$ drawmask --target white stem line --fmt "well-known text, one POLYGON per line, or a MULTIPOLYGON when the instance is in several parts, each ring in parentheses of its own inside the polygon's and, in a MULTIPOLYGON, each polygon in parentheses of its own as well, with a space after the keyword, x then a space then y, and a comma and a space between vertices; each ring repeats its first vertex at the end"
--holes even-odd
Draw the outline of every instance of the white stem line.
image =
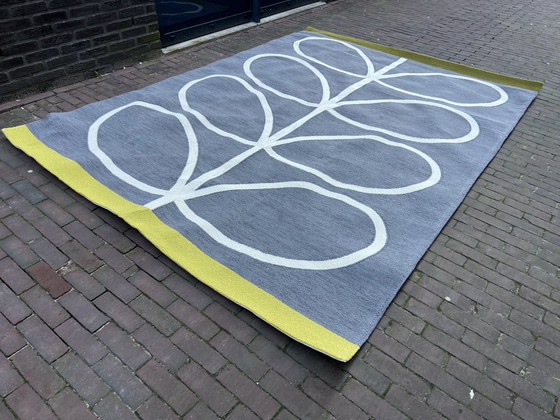
POLYGON ((215 169, 211 170, 192 180, 185 185, 174 189, 167 192, 161 197, 144 205, 153 210, 166 204, 188 197, 205 183, 224 174, 262 149, 262 146, 256 146, 236 156, 215 169))
POLYGON ((315 110, 314 110, 306 116, 284 128, 275 134, 270 136, 270 140, 266 143, 274 143, 290 134, 305 123, 311 119, 325 111, 329 111, 337 106, 340 101, 341 101, 357 90, 376 80, 387 72, 395 68, 407 60, 403 58, 399 59, 355 83, 345 89, 333 98, 325 102, 319 104, 315 110))
MULTIPOLYGON (((345 89, 335 97, 319 105, 307 115, 286 127, 273 135, 269 135, 268 141, 267 139, 241 154, 229 160, 229 161, 189 182, 183 187, 178 185, 166 194, 161 197, 145 205, 152 210, 174 201, 188 197, 205 183, 223 175, 262 149, 265 145, 270 147, 275 143, 291 133, 316 116, 326 111, 331 111, 338 103, 357 90, 370 83, 377 80, 382 75, 393 69, 406 61, 403 57, 369 75, 345 89)), ((180 90, 179 96, 183 107, 186 111, 193 113, 194 110, 188 105, 186 98, 186 94, 189 88, 198 81, 192 81, 180 90)), ((264 106, 267 122, 272 120, 270 107, 264 106)), ((247 88, 246 83, 242 79, 230 77, 239 82, 247 88)), ((254 89, 250 89, 254 93, 258 95, 262 105, 263 99, 254 89)), ((208 122, 202 121, 208 128, 212 125, 208 122)), ((253 81, 255 77, 251 74, 253 81)), ((230 138, 235 139, 230 134, 230 138)), ((247 72, 248 64, 245 69, 247 72)), ((267 128, 266 132, 270 133, 267 128)))

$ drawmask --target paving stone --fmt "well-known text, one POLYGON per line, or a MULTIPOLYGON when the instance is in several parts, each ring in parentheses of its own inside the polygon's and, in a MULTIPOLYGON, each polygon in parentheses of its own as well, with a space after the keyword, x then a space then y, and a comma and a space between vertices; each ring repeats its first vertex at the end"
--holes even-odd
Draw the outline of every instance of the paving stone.
POLYGON ((502 384, 507 384, 508 388, 524 398, 525 399, 548 412, 552 411, 554 407, 554 399, 547 393, 528 382, 524 380, 518 375, 513 374, 513 373, 490 361, 486 370, 489 377, 502 384))
POLYGON ((5 356, 9 356, 26 345, 26 340, 4 316, 0 314, 0 350, 5 356))
POLYGON ((196 308, 202 310, 213 302, 213 299, 201 290, 197 288, 187 280, 175 274, 172 274, 164 280, 164 284, 171 290, 187 302, 196 308))
POLYGON ((172 371, 175 371, 188 362, 189 358, 185 353, 180 350, 166 337, 159 333, 156 329, 149 325, 145 324, 133 333, 133 337, 140 343, 153 355, 168 369, 172 371))
POLYGON ((171 407, 180 415, 185 414, 198 400, 194 393, 185 386, 160 364, 152 360, 142 367, 138 372, 138 376, 149 386, 171 407))
POLYGON ((4 225, 6 227, 18 237, 22 242, 27 243, 31 242, 41 237, 41 234, 30 224, 17 214, 13 214, 3 219, 2 222, 4 225))
POLYGON ((255 338, 258 333, 250 326, 216 302, 204 309, 204 313, 221 327, 227 331, 239 341, 244 344, 248 344, 255 338))
POLYGON ((463 335, 465 329, 466 328, 443 316, 438 312, 416 300, 412 298, 407 302, 406 309, 414 314, 428 321, 433 325, 440 329, 444 332, 454 337, 459 338, 463 335))
POLYGON ((250 350, 269 365, 277 372, 292 383, 297 384, 302 383, 309 373, 306 369, 299 364, 294 362, 286 353, 282 352, 279 348, 262 336, 258 336, 249 346, 250 350))
MULTIPOLYGON (((14 213, 10 206, 7 205, 2 197, 2 189, 4 184, 7 184, 2 180, 0 178, 0 219, 2 219, 7 216, 14 213)), ((9 231, 4 226, 4 231, 1 237, 4 238, 8 235, 9 231)))
POLYGON ((66 310, 41 287, 37 285, 24 293, 20 297, 49 327, 54 328, 66 320, 69 316, 66 310))
POLYGON ((24 381, 17 371, 11 364, 8 359, 0 356, 0 396, 4 397, 9 394, 14 390, 24 383, 24 381))
POLYGON ((427 404, 439 412, 447 418, 470 420, 478 420, 482 418, 448 396, 438 389, 434 389, 427 400, 427 404))
POLYGON ((208 340, 215 336, 221 329, 201 312, 186 302, 181 299, 178 299, 170 305, 167 309, 174 317, 202 338, 208 340))
POLYGON ((258 420, 259 418, 245 406, 238 404, 226 418, 229 420, 258 420))
MULTIPOLYGON (((101 219, 98 217, 82 203, 87 201, 80 196, 76 196, 77 199, 82 200, 82 202, 77 202, 71 204, 65 207, 64 209, 86 226, 91 229, 94 229, 103 223, 101 219)), ((74 192, 70 191, 71 195, 74 192)), ((92 204, 88 202, 90 206, 92 204)))
POLYGON ((38 210, 36 206, 32 204, 22 196, 17 195, 6 200, 6 203, 11 207, 14 212, 19 214, 25 219, 30 222, 42 217, 42 213, 38 210))
POLYGON ((513 398, 513 393, 504 386, 492 380, 479 371, 452 357, 447 364, 446 371, 453 375, 458 379, 471 387, 476 392, 484 395, 501 406, 507 409, 511 409, 513 398))
POLYGON ((98 401, 110 391, 110 389, 93 370, 78 357, 75 353, 70 352, 56 361, 53 365, 59 373, 72 387, 90 406, 94 404, 98 401))
POLYGON ((412 418, 425 418, 442 420, 444 417, 435 412, 435 411, 396 386, 392 386, 385 397, 385 400, 393 406, 412 418))
POLYGON ((63 295, 71 289, 71 285, 67 282, 52 269, 49 265, 44 262, 38 262, 27 269, 28 274, 48 292, 52 297, 57 298, 63 295))
POLYGON ((405 416, 383 399, 355 379, 350 379, 344 387, 342 392, 346 397, 375 418, 400 419, 405 419, 405 416))
MULTIPOLYGON (((137 252, 141 253, 144 251, 148 253, 157 258, 162 253, 137 230, 133 228, 128 228, 124 233, 127 238, 133 242, 136 246, 142 250, 137 252)), ((148 270, 144 270, 148 272, 148 270)))
POLYGON ((64 279, 87 298, 91 300, 102 294, 106 290, 105 287, 89 274, 79 269, 77 269, 63 275, 64 279))
POLYGON ((258 381, 268 371, 269 367, 254 354, 247 350, 247 348, 224 331, 222 331, 210 341, 211 345, 229 360, 231 361, 242 371, 249 377, 255 381, 258 381))
POLYGON ((2 418, 4 420, 16 420, 16 419, 13 414, 9 410, 6 406, 3 401, 0 400, 0 418, 2 418))
POLYGON ((180 369, 177 373, 178 377, 192 390, 217 414, 222 417, 224 416, 236 405, 237 401, 231 393, 219 384, 203 369, 197 363, 191 362, 180 369))
POLYGON ((370 416, 340 393, 335 391, 327 384, 316 377, 311 376, 307 378, 302 387, 303 391, 320 405, 325 408, 337 418, 346 417, 344 416, 354 419, 366 419, 370 416))
POLYGON ((4 258, 0 260, 0 277, 4 283, 5 283, 11 288, 14 293, 18 295, 35 285, 35 283, 11 258, 4 258))
POLYGON ((114 270, 119 274, 122 274, 128 269, 134 265, 131 261, 118 250, 109 244, 104 245, 100 246, 95 250, 95 254, 114 270))
POLYGON ((3 283, 0 283, 0 312, 13 324, 17 323, 29 316, 32 312, 28 306, 3 283))
POLYGON ((139 248, 135 248, 126 255, 130 259, 142 269, 156 279, 161 281, 167 277, 172 274, 171 270, 165 265, 161 262, 148 253, 144 251, 139 248))
POLYGON ((70 240, 70 236, 54 222, 48 217, 41 217, 41 218, 33 222, 33 226, 49 241, 58 247, 70 240))
POLYGON ((95 415, 91 412, 86 404, 82 401, 78 395, 69 388, 67 388, 48 401, 51 408, 61 420, 73 420, 77 419, 86 420, 94 420, 96 419, 95 415))
POLYGON ((101 340, 116 356, 133 370, 136 370, 152 357, 144 350, 142 346, 135 342, 128 334, 113 323, 108 323, 101 328, 95 333, 101 340))
MULTIPOLYGON (((52 186, 52 183, 51 186, 44 186, 40 188, 43 190, 47 190, 46 192, 49 194, 50 200, 44 201, 37 206, 42 212, 45 215, 57 225, 62 227, 74 220, 74 217, 62 208, 61 206, 67 205, 65 198, 60 202, 58 195, 66 194, 61 191, 57 195, 57 196, 53 196, 52 190, 57 187, 52 186)), ((70 203, 74 201, 71 199, 70 203)))
POLYGON ((80 243, 86 248, 90 249, 94 249, 102 246, 104 242, 101 238, 96 235, 88 228, 77 220, 74 220, 64 226, 64 230, 80 243))
POLYGON ((115 272, 114 270, 107 266, 104 266, 93 273, 93 277, 99 281, 106 289, 110 291, 121 300, 125 303, 128 303, 142 293, 123 277, 115 272))
POLYGON ((99 362, 93 367, 95 371, 119 396, 132 410, 136 410, 142 403, 148 399, 151 393, 145 385, 128 368, 112 355, 108 354, 99 362))
POLYGON ((109 321, 109 318, 102 314, 98 309, 79 293, 74 290, 72 290, 59 299, 58 302, 76 319, 87 329, 92 332, 96 330, 109 321))
POLYGON ((513 407, 513 413, 524 419, 539 420, 551 420, 555 417, 547 413, 546 413, 537 407, 521 398, 517 398, 513 407))
POLYGON ((298 418, 288 411, 289 410, 283 409, 275 419, 276 420, 298 420, 298 418))
POLYGON ((423 333, 423 337, 427 339, 439 347, 458 358, 464 361, 478 370, 483 371, 486 364, 486 358, 482 355, 462 343, 458 340, 449 336, 446 334, 431 326, 428 326, 423 333))
MULTIPOLYGON (((173 410, 160 399, 155 396, 153 396, 143 404, 136 412, 142 419, 147 420, 157 419, 164 420, 178 420, 180 417, 172 411, 173 410)), ((206 417, 196 417, 198 418, 204 418, 206 417)))
POLYGON ((318 405, 292 384, 273 371, 270 371, 260 382, 260 386, 266 391, 277 399, 282 405, 299 417, 306 418, 320 418, 327 415, 326 410, 318 405))
POLYGON ((121 400, 114 394, 112 393, 105 397, 97 404, 93 408, 94 411, 100 419, 136 420, 137 418, 133 411, 121 400))
POLYGON ((425 379, 429 382, 446 391, 446 393, 456 400, 465 404, 467 403, 470 397, 470 388, 455 378, 444 371, 438 366, 423 358, 415 353, 412 353, 406 362, 406 366, 425 379))
POLYGON ((49 364, 67 352, 68 348, 45 323, 35 315, 33 315, 18 324, 17 328, 49 364))
POLYGON ((217 420, 220 418, 210 409, 209 409, 204 403, 200 402, 194 406, 183 418, 185 420, 195 420, 200 419, 217 420))
POLYGON ((314 375, 321 379, 334 389, 339 390, 346 381, 350 375, 343 368, 342 364, 333 363, 329 358, 317 358, 314 350, 297 342, 293 341, 286 347, 286 353, 308 370, 314 375))
MULTIPOLYGON (((104 221, 106 222, 106 225, 120 233, 130 229, 130 225, 121 218, 113 213, 105 209, 101 208, 95 208, 94 213, 104 221)), ((81 89, 86 89, 88 88, 81 87, 81 89)), ((133 245, 131 249, 135 246, 133 245)))
POLYGON ((55 329, 56 334, 61 338, 77 353, 90 365, 94 364, 102 358, 108 353, 108 349, 89 332, 85 329, 75 320, 71 318, 66 321, 55 329))
POLYGON ((28 200, 31 204, 37 204, 47 198, 46 196, 27 180, 20 180, 10 185, 28 200))
POLYGON ((420 333, 426 327, 426 322, 419 317, 414 315, 406 310, 400 307, 395 304, 390 304, 385 314, 386 317, 402 325, 408 329, 416 333, 420 333))
POLYGON ((214 374, 220 370, 228 361, 215 350, 197 336, 184 328, 180 328, 171 338, 171 341, 186 354, 198 363, 211 374, 214 374))
POLYGON ((168 337, 178 330, 181 326, 180 322, 178 321, 162 308, 153 301, 142 295, 130 303, 130 307, 135 310, 138 314, 149 322, 154 326, 162 333, 168 337))
POLYGON ((385 354, 389 355, 397 361, 402 363, 407 357, 410 353, 410 349, 385 334, 380 330, 376 328, 368 340, 372 345, 378 349, 382 350, 385 354))
MULTIPOLYGON (((119 231, 112 227, 107 224, 103 224, 94 229, 94 232, 109 244, 122 253, 125 253, 129 251, 134 248, 135 244, 131 241, 119 231)), ((129 227, 125 225, 127 228, 129 227)))
POLYGON ((40 238, 30 243, 30 248, 45 262, 53 269, 58 270, 68 262, 67 256, 60 252, 57 247, 44 238, 40 238))
POLYGON ((56 418, 51 410, 31 388, 29 385, 25 384, 5 398, 7 403, 17 416, 23 419, 34 419, 55 420, 56 418))
POLYGON ((76 263, 79 266, 83 268, 86 272, 90 273, 101 267, 103 265, 102 261, 97 258, 92 252, 85 248, 75 240, 70 240, 72 241, 67 242, 60 247, 60 250, 69 257, 69 259, 76 263))
MULTIPOLYGON (((2 179, 0 179, 0 199, 5 200, 13 197, 13 196, 17 194, 17 192, 10 185, 10 184, 2 179)), ((13 214, 13 212, 10 207, 6 205, 4 209, 3 210, 2 214, 7 213, 4 215, 13 214)))
POLYGON ((110 318, 129 333, 137 329, 145 323, 145 321, 126 305, 109 292, 106 292, 94 300, 95 305, 102 311, 106 313, 110 318))
POLYGON ((65 383, 52 367, 48 364, 28 346, 26 347, 13 356, 11 360, 14 365, 38 394, 44 399, 49 399, 58 391, 64 387, 65 383))
POLYGON ((0 240, 0 248, 16 262, 18 266, 24 269, 30 266, 39 261, 39 257, 29 248, 29 246, 16 237, 12 235, 0 240))
POLYGON ((281 406, 277 401, 264 391, 257 385, 240 371, 229 364, 225 369, 221 371, 217 378, 223 385, 261 418, 264 419, 271 419, 279 410, 281 406))
POLYGON ((139 271, 131 276, 128 280, 144 293, 147 296, 164 308, 167 308, 171 303, 177 299, 177 296, 167 288, 143 271, 139 271))

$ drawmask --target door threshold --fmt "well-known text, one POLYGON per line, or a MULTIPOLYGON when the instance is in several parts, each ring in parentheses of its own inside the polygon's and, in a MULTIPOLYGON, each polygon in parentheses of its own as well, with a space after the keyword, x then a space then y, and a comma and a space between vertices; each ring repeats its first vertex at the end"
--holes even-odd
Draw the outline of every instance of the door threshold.
POLYGON ((259 23, 251 22, 239 25, 233 27, 196 38, 163 48, 161 49, 162 53, 166 54, 174 52, 205 42, 212 40, 237 32, 263 24, 297 13, 317 7, 326 4, 324 0, 316 2, 263 18, 259 23))

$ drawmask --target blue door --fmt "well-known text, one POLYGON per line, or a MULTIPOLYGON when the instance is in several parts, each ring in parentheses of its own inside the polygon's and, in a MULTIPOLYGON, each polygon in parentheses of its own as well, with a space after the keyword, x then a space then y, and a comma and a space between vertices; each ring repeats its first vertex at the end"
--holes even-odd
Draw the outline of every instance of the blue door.
POLYGON ((258 22, 261 17, 268 16, 296 7, 311 3, 317 0, 155 0, 162 46, 167 46, 252 21, 258 22))

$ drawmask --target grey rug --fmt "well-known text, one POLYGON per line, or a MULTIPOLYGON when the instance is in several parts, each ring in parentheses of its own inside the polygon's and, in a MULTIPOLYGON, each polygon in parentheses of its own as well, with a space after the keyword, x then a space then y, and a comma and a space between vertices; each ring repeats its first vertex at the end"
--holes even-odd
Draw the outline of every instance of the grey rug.
POLYGON ((73 112, 52 114, 40 122, 4 130, 8 138, 78 192, 127 220, 165 253, 193 275, 300 342, 340 360, 349 360, 366 340, 408 276, 537 94, 535 84, 460 67, 461 74, 384 52, 323 34, 304 30, 215 63, 136 91, 86 106, 73 112))

